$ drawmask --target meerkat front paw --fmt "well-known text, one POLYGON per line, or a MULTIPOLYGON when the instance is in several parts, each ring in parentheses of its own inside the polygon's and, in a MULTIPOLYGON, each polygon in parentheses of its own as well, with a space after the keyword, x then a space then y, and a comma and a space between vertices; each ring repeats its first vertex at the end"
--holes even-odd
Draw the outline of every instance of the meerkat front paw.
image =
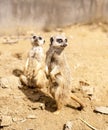
POLYGON ((50 73, 51 79, 55 81, 56 79, 55 74, 53 74, 53 72, 50 73))
POLYGON ((45 69, 45 73, 48 75, 49 74, 48 70, 48 66, 46 66, 45 69))

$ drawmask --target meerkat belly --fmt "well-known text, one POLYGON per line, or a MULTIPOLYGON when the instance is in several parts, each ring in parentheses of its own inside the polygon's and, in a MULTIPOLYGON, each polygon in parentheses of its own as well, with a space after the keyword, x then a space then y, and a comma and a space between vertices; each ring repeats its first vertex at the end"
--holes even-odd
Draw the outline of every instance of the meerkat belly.
POLYGON ((36 75, 37 69, 38 64, 39 65, 38 61, 34 59, 30 59, 28 69, 26 75, 28 78, 29 76, 34 77, 36 75))
POLYGON ((52 88, 54 89, 58 89, 56 88, 60 86, 61 88, 62 86, 62 90, 63 94, 65 90, 66 91, 67 88, 70 88, 70 73, 67 66, 66 62, 63 55, 62 57, 60 56, 56 56, 52 58, 51 65, 51 70, 54 70, 56 67, 58 71, 57 72, 56 76, 55 85, 54 83, 52 88))
POLYGON ((55 69, 53 68, 57 66, 60 71, 63 67, 64 68, 63 60, 61 60, 59 56, 54 56, 51 60, 51 70, 55 69))

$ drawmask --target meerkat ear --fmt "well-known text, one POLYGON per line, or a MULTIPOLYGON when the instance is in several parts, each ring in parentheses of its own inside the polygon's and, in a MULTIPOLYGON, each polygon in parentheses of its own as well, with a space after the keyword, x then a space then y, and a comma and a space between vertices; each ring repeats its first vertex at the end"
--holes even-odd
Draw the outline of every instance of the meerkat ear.
POLYGON ((50 40, 50 46, 51 46, 53 41, 53 37, 51 37, 50 40))

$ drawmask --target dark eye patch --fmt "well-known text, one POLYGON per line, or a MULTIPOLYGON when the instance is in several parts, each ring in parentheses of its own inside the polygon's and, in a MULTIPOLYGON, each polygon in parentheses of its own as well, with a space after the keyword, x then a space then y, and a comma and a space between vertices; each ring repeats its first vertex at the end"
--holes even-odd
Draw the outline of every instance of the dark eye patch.
POLYGON ((42 40, 42 37, 39 37, 39 40, 42 40))
POLYGON ((37 38, 35 37, 37 36, 33 36, 33 39, 37 38))
POLYGON ((56 39, 56 42, 61 43, 64 41, 61 39, 56 39))

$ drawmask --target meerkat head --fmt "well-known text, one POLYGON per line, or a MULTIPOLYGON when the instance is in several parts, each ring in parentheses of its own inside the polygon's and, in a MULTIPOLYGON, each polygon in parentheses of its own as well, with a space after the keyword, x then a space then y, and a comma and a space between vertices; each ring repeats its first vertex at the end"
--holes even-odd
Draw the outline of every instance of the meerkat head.
POLYGON ((40 46, 44 44, 45 42, 45 40, 40 36, 33 35, 31 41, 33 46, 40 46))
POLYGON ((66 37, 61 35, 56 35, 58 36, 54 36, 50 38, 50 46, 51 46, 55 48, 64 48, 68 45, 67 38, 66 37))

